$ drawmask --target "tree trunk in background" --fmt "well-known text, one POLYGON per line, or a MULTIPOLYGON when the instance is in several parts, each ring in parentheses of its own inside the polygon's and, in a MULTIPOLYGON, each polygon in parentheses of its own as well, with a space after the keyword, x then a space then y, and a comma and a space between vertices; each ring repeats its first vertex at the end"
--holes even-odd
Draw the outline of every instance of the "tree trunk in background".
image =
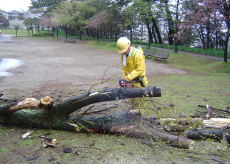
POLYGON ((57 27, 56 31, 57 39, 59 36, 59 29, 57 27))
POLYGON ((152 44, 153 42, 152 34, 150 26, 149 21, 148 19, 145 19, 145 21, 147 28, 148 32, 149 44, 152 44))
POLYGON ((154 26, 152 26, 152 34, 156 44, 158 43, 157 40, 155 32, 154 26))
POLYGON ((79 31, 80 40, 82 40, 82 30, 79 31))
POLYGON ((206 36, 206 40, 207 40, 206 44, 206 48, 209 49, 210 47, 210 26, 209 21, 206 26, 207 33, 206 36))
POLYGON ((131 25, 130 27, 130 38, 131 44, 133 41, 133 30, 131 25))
POLYGON ((52 27, 52 32, 54 38, 55 35, 55 29, 56 28, 52 27))
POLYGON ((141 43, 143 39, 144 27, 142 24, 141 27, 142 25, 141 30, 141 41, 140 39, 141 43))
POLYGON ((65 33, 65 37, 67 40, 68 34, 68 30, 66 26, 64 26, 63 29, 65 33))
POLYGON ((152 17, 152 21, 154 28, 155 28, 158 40, 158 43, 161 44, 163 43, 162 40, 161 36, 160 31, 157 24, 155 19, 153 18, 152 17))
POLYGON ((224 52, 224 61, 227 62, 228 54, 228 44, 230 32, 230 18, 229 20, 230 16, 230 11, 229 13, 230 9, 230 6, 228 1, 226 0, 224 0, 224 7, 223 5, 224 9, 224 13, 225 19, 227 26, 227 30, 228 28, 225 41, 224 52))
POLYGON ((227 64, 228 56, 228 46, 229 38, 230 28, 228 28, 227 35, 225 40, 224 53, 224 62, 226 62, 227 64))
POLYGON ((32 35, 33 37, 34 28, 32 26, 31 31, 32 31, 32 35))
POLYGON ((18 35, 18 27, 16 27, 16 38, 18 35))
POLYGON ((98 41, 100 37, 100 35, 98 29, 96 29, 96 37, 98 41))
POLYGON ((179 12, 178 14, 179 4, 180 0, 177 0, 176 11, 176 22, 175 20, 176 26, 176 36, 174 37, 175 39, 175 53, 179 52, 178 51, 178 32, 179 30, 178 29, 179 15, 178 16, 179 12))
POLYGON ((168 1, 169 0, 166 0, 164 1, 165 5, 165 10, 167 15, 168 27, 168 39, 169 45, 173 45, 173 36, 175 32, 174 24, 174 20, 173 22, 171 11, 169 10, 168 1))
POLYGON ((203 49, 207 48, 205 46, 205 41, 204 37, 203 28, 197 29, 199 28, 196 28, 198 33, 199 33, 199 35, 202 45, 203 49))
POLYGON ((216 30, 215 37, 215 47, 217 51, 219 47, 219 39, 217 31, 216 30))

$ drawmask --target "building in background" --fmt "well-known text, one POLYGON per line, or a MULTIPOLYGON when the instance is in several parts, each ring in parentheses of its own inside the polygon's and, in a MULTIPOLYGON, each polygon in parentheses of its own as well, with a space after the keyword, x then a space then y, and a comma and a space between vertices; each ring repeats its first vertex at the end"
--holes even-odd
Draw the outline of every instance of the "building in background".
POLYGON ((8 19, 11 20, 17 19, 22 20, 24 20, 24 13, 14 10, 9 12, 8 13, 8 19))
POLYGON ((6 19, 10 19, 8 18, 9 16, 8 12, 6 12, 2 10, 0 10, 0 14, 2 14, 6 19))
MULTIPOLYGON (((26 28, 24 24, 25 17, 25 13, 23 12, 17 11, 15 10, 8 12, 1 10, 0 9, 0 14, 4 16, 8 21, 9 22, 6 28, 16 29, 14 28, 18 27, 17 28, 19 27, 24 29, 26 28)), ((0 19, 0 23, 1 25, 1 21, 0 19)))

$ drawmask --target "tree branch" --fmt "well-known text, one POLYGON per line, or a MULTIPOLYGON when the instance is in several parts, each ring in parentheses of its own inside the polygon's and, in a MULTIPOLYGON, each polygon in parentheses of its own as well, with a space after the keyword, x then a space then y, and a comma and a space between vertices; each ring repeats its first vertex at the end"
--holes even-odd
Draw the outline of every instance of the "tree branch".
POLYGON ((101 102, 108 101, 112 101, 122 99, 132 98, 143 97, 160 97, 161 95, 161 90, 160 88, 152 87, 147 87, 145 88, 110 88, 102 90, 102 91, 90 93, 86 93, 82 95, 74 97, 71 98, 61 103, 57 104, 52 108, 52 112, 56 115, 67 116, 77 110, 85 106, 96 103, 101 102))

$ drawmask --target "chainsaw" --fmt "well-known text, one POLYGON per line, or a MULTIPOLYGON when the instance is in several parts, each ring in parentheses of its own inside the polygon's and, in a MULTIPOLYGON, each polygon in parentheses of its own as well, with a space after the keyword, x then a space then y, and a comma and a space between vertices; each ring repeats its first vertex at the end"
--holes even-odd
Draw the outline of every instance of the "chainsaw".
POLYGON ((140 83, 141 87, 145 87, 145 86, 141 77, 138 77, 134 79, 135 80, 130 81, 122 79, 123 80, 119 80, 119 84, 121 88, 133 88, 134 87, 134 83, 140 83))
POLYGON ((119 84, 121 88, 133 88, 134 86, 132 82, 127 80, 122 80, 124 79, 120 80, 119 79, 119 84))

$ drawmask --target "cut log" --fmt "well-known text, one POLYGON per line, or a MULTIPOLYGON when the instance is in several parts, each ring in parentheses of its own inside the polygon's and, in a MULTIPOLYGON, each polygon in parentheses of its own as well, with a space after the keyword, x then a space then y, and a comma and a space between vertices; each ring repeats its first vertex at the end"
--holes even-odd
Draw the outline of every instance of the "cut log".
POLYGON ((34 98, 26 98, 26 99, 9 108, 8 112, 11 113, 21 109, 36 108, 38 108, 40 104, 40 101, 39 101, 34 98))
POLYGON ((203 123, 205 127, 218 128, 224 128, 228 126, 230 127, 230 119, 228 118, 211 118, 208 120, 203 120, 203 123))
POLYGON ((12 113, 22 109, 36 109, 38 108, 51 109, 53 105, 53 99, 51 97, 47 96, 42 98, 41 99, 40 101, 35 99, 36 98, 27 98, 24 100, 17 103, 16 101, 14 102, 9 103, 1 105, 0 108, 0 115, 3 115, 12 113))
POLYGON ((219 141, 223 139, 224 133, 222 129, 194 129, 186 131, 186 134, 187 138, 194 140, 200 140, 209 139, 213 139, 217 141, 219 141))
POLYGON ((41 97, 40 103, 41 107, 43 107, 47 109, 51 109, 53 106, 54 101, 50 96, 46 96, 42 98, 41 97))

